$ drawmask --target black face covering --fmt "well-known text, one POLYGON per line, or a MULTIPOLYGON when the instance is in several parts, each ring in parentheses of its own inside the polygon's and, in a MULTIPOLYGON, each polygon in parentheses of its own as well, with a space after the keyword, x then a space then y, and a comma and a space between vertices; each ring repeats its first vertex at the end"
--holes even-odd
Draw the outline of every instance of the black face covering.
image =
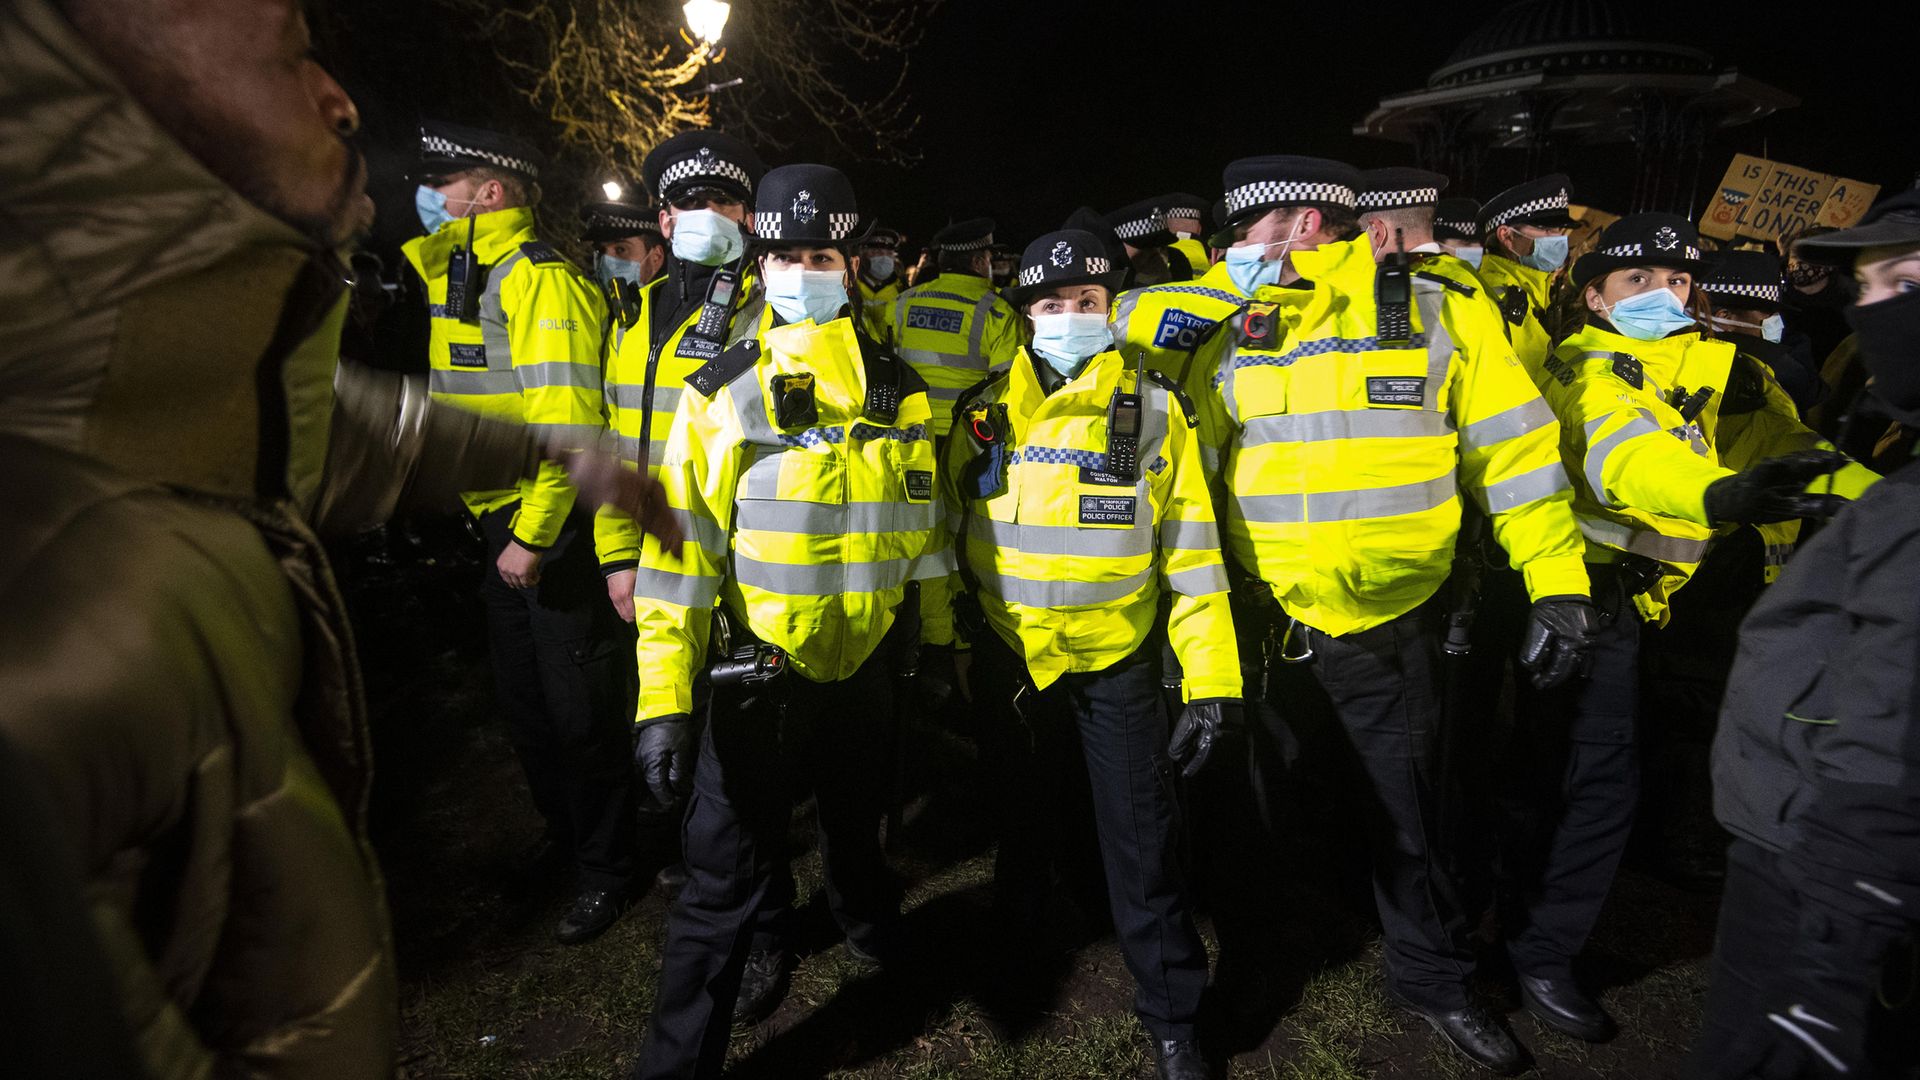
POLYGON ((1920 422, 1920 292, 1913 292, 1875 303, 1848 308, 1845 316, 1857 335, 1862 365, 1873 379, 1870 389, 1875 396, 1906 424, 1920 422))
POLYGON ((1803 288, 1810 287, 1831 276, 1833 268, 1823 265, 1810 263, 1797 265, 1788 270, 1787 277, 1793 285, 1803 288))

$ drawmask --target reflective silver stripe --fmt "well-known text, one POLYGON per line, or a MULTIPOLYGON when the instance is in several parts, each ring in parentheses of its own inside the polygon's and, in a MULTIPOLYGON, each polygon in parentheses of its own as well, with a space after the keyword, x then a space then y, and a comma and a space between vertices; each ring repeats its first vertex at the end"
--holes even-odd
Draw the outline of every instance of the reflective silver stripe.
POLYGON ((728 535, 719 523, 708 517, 683 509, 672 508, 669 512, 680 527, 682 536, 694 542, 716 562, 723 561, 729 548, 728 535))
POLYGON ((792 500, 742 498, 736 501, 736 529, 820 536, 836 536, 850 534, 872 535, 929 531, 937 527, 940 515, 938 504, 894 501, 867 501, 842 504, 829 504, 792 500))
POLYGON ((1166 575, 1167 584, 1172 591, 1187 596, 1204 596, 1227 592, 1229 585, 1223 565, 1213 564, 1166 575))
POLYGON ((541 438, 551 446, 556 445, 565 449, 583 449, 595 447, 606 430, 600 425, 545 423, 529 423, 525 426, 529 432, 541 438))
POLYGON ((945 401, 952 402, 957 400, 969 387, 944 387, 928 386, 927 395, 931 401, 945 401))
POLYGON ((1074 607, 1111 604, 1130 597, 1148 584, 1155 569, 1149 567, 1120 580, 1105 582, 1058 581, 1037 581, 1003 575, 990 569, 977 570, 981 585, 992 595, 1006 602, 1039 608, 1074 607))
POLYGON ((901 587, 914 576, 916 559, 906 558, 873 561, 808 564, 765 562, 741 556, 736 549, 733 558, 735 580, 741 585, 784 595, 816 597, 846 594, 868 594, 901 587))
POLYGON ((603 386, 601 372, 596 364, 556 361, 524 364, 516 366, 513 370, 523 388, 570 387, 600 391, 603 386))
MULTIPOLYGON (((638 411, 645 409, 645 388, 642 384, 611 383, 606 386, 607 394, 617 408, 638 411)), ((653 412, 656 416, 671 417, 677 409, 682 392, 682 387, 658 385, 654 389, 653 412)))
POLYGON ((967 355, 943 353, 932 350, 913 348, 903 348, 896 350, 899 356, 915 367, 932 367, 963 368, 985 372, 984 362, 977 358, 977 352, 967 355))
POLYGON ((1194 521, 1167 519, 1162 522, 1159 533, 1160 546, 1165 549, 1202 550, 1218 550, 1220 546, 1217 524, 1211 521, 1194 521))
POLYGON ((1154 533, 1150 527, 1135 526, 1130 528, 1083 528, 1067 525, 1037 525, 1000 521, 976 513, 970 518, 969 537, 1000 549, 1017 551, 1025 554, 1055 556, 1071 555, 1098 558, 1123 558, 1147 556, 1154 551, 1154 533))
POLYGON ((718 576, 689 575, 643 565, 638 570, 634 585, 635 599, 645 599, 692 608, 710 607, 718 596, 721 580, 718 576))
POLYGON ((1359 409, 1270 415, 1251 418, 1247 421, 1239 444, 1244 447, 1276 443, 1309 442, 1361 438, 1431 437, 1447 435, 1452 429, 1445 414, 1421 409, 1359 409))
POLYGON ((1556 416, 1544 399, 1537 397, 1490 417, 1470 423, 1460 431, 1462 447, 1469 450, 1485 449, 1505 441, 1522 436, 1556 423, 1556 416))
POLYGON ((1125 343, 1128 339, 1128 333, 1132 315, 1137 306, 1141 290, 1130 290, 1120 295, 1116 303, 1114 313, 1110 319, 1111 334, 1116 342, 1125 343))
POLYGON ((1633 528, 1611 520, 1581 516, 1578 521, 1582 533, 1593 542, 1681 566, 1698 564, 1706 553, 1710 541, 1670 537, 1651 530, 1633 528))
POLYGON ((1369 489, 1301 494, 1253 496, 1240 495, 1235 497, 1245 521, 1278 524, 1387 518, 1417 513, 1443 506, 1456 496, 1456 479, 1450 474, 1427 481, 1369 489))
POLYGON ((1557 458, 1547 464, 1474 492, 1483 509, 1494 514, 1514 509, 1570 489, 1571 485, 1561 461, 1557 458))
POLYGON ((1433 409, 1438 407, 1455 350, 1452 339, 1441 318, 1441 305, 1446 292, 1445 287, 1422 279, 1415 279, 1416 302, 1421 317, 1429 363, 1426 400, 1433 409))
POLYGON ((505 370, 513 367, 511 341, 508 331, 508 318, 500 298, 501 286, 515 264, 524 258, 524 253, 517 249, 508 257, 487 270, 487 283, 479 302, 478 317, 486 350, 489 367, 496 370, 505 370))
POLYGON ((997 297, 994 292, 988 291, 975 303, 972 315, 973 320, 970 330, 968 348, 968 357, 979 358, 984 331, 993 304, 997 297))
POLYGON ((470 395, 491 395, 518 394, 520 390, 515 374, 509 370, 490 371, 486 370, 432 370, 429 379, 429 390, 434 393, 470 395))
MULTIPOLYGON (((633 436, 619 435, 617 439, 617 449, 620 456, 624 461, 637 464, 642 440, 633 436)), ((648 458, 650 468, 656 470, 664 460, 667 439, 662 438, 651 440, 647 443, 649 451, 648 458)))
MULTIPOLYGON (((1644 435, 1665 433, 1664 429, 1652 421, 1644 409, 1640 414, 1632 418, 1623 426, 1598 442, 1590 442, 1584 457, 1583 471, 1594 497, 1604 506, 1619 507, 1611 498, 1604 481, 1604 465, 1611 453, 1626 441, 1644 435)), ((1586 424, 1586 435, 1589 440, 1611 417, 1602 417, 1586 424)))
POLYGON ((926 580, 942 578, 953 572, 955 568, 954 550, 950 547, 944 547, 936 551, 925 552, 915 561, 911 576, 912 580, 926 580))

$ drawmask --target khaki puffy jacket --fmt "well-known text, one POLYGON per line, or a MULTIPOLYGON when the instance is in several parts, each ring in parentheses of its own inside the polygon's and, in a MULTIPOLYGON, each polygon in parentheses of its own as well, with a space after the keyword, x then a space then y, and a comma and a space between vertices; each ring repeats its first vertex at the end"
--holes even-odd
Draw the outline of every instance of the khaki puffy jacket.
MULTIPOLYGON (((397 993, 381 881, 363 828, 370 767, 364 700, 342 604, 314 529, 378 521, 397 505, 522 476, 533 465, 524 431, 428 408, 424 386, 342 372, 336 396, 337 340, 346 305, 339 262, 220 183, 163 132, 86 49, 46 0, 8 0, 0 15, 0 343, 0 737, 16 749, 84 882, 82 904, 105 956, 135 1048, 151 1076, 350 1079, 391 1075, 397 993)), ((31 986, 34 973, 0 972, 12 985, 31 986)))

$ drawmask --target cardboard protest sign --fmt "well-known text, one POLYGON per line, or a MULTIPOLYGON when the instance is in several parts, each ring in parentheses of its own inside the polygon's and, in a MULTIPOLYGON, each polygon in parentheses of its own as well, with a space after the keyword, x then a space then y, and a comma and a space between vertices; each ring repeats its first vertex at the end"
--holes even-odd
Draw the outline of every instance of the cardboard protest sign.
POLYGON ((1879 190, 1877 186, 1748 155, 1736 155, 1700 219, 1700 231, 1705 235, 1721 239, 1740 237, 1777 241, 1785 235, 1816 225, 1843 227, 1859 221, 1879 190))

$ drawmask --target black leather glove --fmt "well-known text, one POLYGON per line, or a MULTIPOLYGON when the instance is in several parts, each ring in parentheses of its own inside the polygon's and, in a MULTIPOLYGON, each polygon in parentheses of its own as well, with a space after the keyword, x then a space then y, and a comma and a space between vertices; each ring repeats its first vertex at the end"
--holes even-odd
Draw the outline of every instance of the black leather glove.
POLYGON ((695 726, 688 714, 671 714, 639 725, 634 750, 634 761, 655 800, 663 806, 671 805, 691 792, 698 748, 695 726))
POLYGON ((1574 595, 1545 597, 1533 603, 1524 632, 1519 657, 1522 666, 1529 672, 1535 688, 1546 689, 1561 685, 1576 674, 1586 675, 1591 673, 1592 652, 1599 627, 1598 611, 1588 598, 1574 595))
POLYGON ((1172 733, 1168 749, 1170 758, 1181 767, 1183 776, 1189 779, 1196 777, 1217 753, 1226 753, 1229 747, 1237 746, 1244 738, 1243 704, 1239 699, 1201 699, 1187 703, 1172 733))
POLYGON ((1764 460, 1744 472, 1715 481, 1705 490, 1705 511, 1710 525, 1774 523, 1807 517, 1829 517, 1848 501, 1842 496, 1809 494, 1803 490, 1814 480, 1846 465, 1850 460, 1838 451, 1812 450, 1792 453, 1764 460))

